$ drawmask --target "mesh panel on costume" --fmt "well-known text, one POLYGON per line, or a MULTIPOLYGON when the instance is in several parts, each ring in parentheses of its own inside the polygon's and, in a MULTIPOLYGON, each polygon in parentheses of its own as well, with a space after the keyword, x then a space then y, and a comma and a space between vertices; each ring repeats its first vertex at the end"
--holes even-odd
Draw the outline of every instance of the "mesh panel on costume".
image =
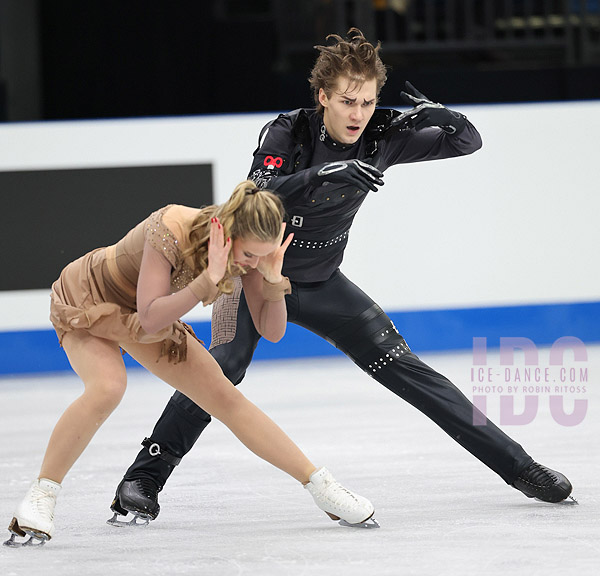
POLYGON ((223 294, 213 303, 211 329, 211 343, 210 348, 231 342, 235 338, 237 323, 237 315, 242 287, 241 277, 234 277, 234 291, 230 294, 223 294))

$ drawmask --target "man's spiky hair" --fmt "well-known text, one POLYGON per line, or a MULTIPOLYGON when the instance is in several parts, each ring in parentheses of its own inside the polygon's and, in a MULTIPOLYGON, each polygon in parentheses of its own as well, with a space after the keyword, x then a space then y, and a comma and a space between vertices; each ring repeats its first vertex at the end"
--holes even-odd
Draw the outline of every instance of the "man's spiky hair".
POLYGON ((318 45, 314 47, 320 53, 312 70, 309 80, 317 107, 322 113, 322 107, 319 101, 319 90, 322 88, 328 97, 331 97, 339 77, 345 77, 351 85, 360 86, 366 81, 376 79, 377 96, 387 79, 387 69, 379 57, 380 41, 375 46, 367 40, 359 29, 354 27, 349 30, 345 39, 336 34, 331 34, 326 37, 327 45, 318 45))

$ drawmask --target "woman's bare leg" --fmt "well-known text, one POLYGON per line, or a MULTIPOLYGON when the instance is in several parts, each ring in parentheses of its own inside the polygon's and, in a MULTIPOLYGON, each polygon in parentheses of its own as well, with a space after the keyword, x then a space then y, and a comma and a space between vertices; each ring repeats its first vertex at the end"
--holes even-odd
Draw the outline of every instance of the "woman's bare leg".
POLYGON ((63 345, 73 369, 83 381, 85 388, 84 393, 67 408, 57 423, 50 438, 40 472, 40 478, 46 478, 61 483, 67 473, 85 449, 98 429, 118 405, 126 388, 126 372, 121 353, 117 344, 107 340, 95 337, 83 331, 74 331, 66 334, 63 339, 63 345))
POLYGON ((189 336, 187 360, 176 364, 168 363, 167 358, 163 358, 157 363, 161 348, 161 344, 127 344, 123 347, 141 364, 154 374, 187 396, 210 414, 225 424, 246 447, 263 459, 287 473, 303 484, 309 482, 309 477, 315 468, 294 442, 267 416, 241 393, 223 374, 218 364, 201 344, 189 336))

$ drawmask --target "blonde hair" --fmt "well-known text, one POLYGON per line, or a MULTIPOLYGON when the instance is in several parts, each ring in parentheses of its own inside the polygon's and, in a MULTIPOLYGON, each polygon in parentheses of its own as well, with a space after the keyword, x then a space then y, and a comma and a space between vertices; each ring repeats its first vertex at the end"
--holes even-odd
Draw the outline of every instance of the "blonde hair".
MULTIPOLYGON (((231 237, 232 242, 236 239, 251 239, 266 242, 276 242, 280 235, 285 212, 280 198, 270 191, 258 189, 254 182, 247 180, 236 186, 230 198, 223 204, 209 206, 201 210, 194 220, 188 236, 188 247, 183 253, 184 258, 191 256, 194 262, 194 276, 198 275, 208 267, 208 244, 210 233, 211 218, 217 217, 224 230, 224 239, 231 237)), ((232 277, 244 273, 243 268, 233 263, 233 251, 231 250, 228 257, 227 270, 224 277, 218 284, 220 292, 231 293, 233 289, 232 277)))
POLYGON ((326 37, 326 41, 333 40, 333 43, 325 46, 314 46, 320 53, 313 68, 309 79, 318 111, 323 113, 323 107, 319 101, 319 90, 322 88, 330 99, 339 77, 346 77, 353 86, 361 86, 365 81, 376 79, 377 97, 387 78, 387 69, 379 57, 380 41, 375 46, 368 41, 359 29, 354 27, 349 29, 346 40, 337 34, 331 34, 326 37))

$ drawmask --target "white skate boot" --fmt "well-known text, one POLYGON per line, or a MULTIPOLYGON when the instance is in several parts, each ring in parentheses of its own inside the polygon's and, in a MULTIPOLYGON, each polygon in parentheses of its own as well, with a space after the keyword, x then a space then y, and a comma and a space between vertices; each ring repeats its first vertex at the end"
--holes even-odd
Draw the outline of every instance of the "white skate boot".
POLYGON ((10 546, 37 545, 43 545, 46 541, 51 539, 54 531, 54 524, 53 519, 56 500, 62 485, 47 479, 38 479, 32 485, 26 495, 19 505, 15 514, 8 528, 11 533, 11 538, 3 544, 10 546), (18 542, 14 540, 18 536, 24 537, 28 535, 31 537, 25 542, 18 542))
POLYGON ((309 483, 304 486, 310 493, 318 507, 334 520, 340 520, 340 525, 370 528, 380 526, 373 518, 374 508, 370 501, 348 490, 336 481, 328 470, 323 467, 313 472, 309 479, 309 483))

